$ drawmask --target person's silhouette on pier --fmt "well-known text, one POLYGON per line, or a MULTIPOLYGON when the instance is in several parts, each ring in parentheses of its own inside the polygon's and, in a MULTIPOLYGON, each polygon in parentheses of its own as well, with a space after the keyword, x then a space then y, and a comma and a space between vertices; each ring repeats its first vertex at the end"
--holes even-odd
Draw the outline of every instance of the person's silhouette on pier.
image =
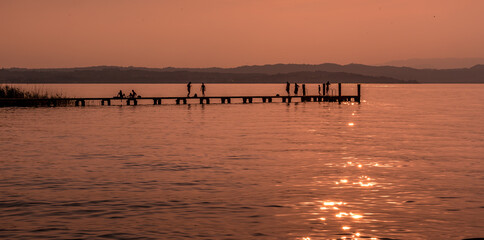
POLYGON ((294 85, 294 94, 297 95, 298 95, 298 92, 299 86, 296 82, 294 85))
POLYGON ((326 93, 329 93, 330 82, 328 81, 327 80, 326 87, 326 93))
POLYGON ((137 95, 135 91, 133 89, 130 95, 132 98, 135 98, 137 95))
POLYGON ((204 98, 205 96, 205 94, 206 88, 204 84, 205 83, 202 83, 201 88, 202 94, 204 98))
POLYGON ((289 97, 290 93, 290 83, 288 82, 286 82, 286 91, 289 97))
POLYGON ((124 98, 125 96, 125 94, 121 91, 123 90, 119 90, 118 95, 117 97, 120 98, 124 98))
POLYGON ((302 84, 302 92, 303 96, 306 96, 306 85, 304 84, 302 84))
POLYGON ((318 95, 321 95, 321 85, 318 84, 318 95))
POLYGON ((190 95, 191 89, 191 83, 190 81, 187 85, 187 97, 191 96, 190 95))

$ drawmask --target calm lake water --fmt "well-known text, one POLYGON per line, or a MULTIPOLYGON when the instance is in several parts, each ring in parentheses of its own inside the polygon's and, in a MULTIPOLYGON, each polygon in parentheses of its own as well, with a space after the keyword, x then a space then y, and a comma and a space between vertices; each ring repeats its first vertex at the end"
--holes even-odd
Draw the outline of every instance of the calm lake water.
MULTIPOLYGON (((484 85, 423 85, 362 85, 362 104, 312 103, 197 104, 152 106, 149 101, 140 106, 99 106, 44 108, 0 108, 0 239, 313 239, 460 239, 484 237, 484 95, 484 85)), ((185 85, 168 84, 108 85, 66 85, 22 86, 50 91, 55 90, 68 96, 87 97, 114 96, 120 88, 127 92, 133 89, 143 96, 177 96, 185 94, 185 85)), ((284 92, 284 84, 236 85, 207 84, 207 95, 270 95, 284 92)), ((348 84, 343 92, 349 94, 354 92, 354 86, 348 84)), ((308 85, 310 94, 317 93, 315 85, 308 85)), ((194 85, 195 93, 200 86, 194 85)))

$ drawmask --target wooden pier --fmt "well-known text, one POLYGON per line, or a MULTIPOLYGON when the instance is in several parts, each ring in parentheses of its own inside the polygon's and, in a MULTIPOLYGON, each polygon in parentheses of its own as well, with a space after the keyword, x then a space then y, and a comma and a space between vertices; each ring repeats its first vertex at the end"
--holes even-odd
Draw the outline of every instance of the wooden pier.
POLYGON ((357 95, 347 95, 343 96, 341 93, 341 83, 338 83, 338 95, 326 95, 286 96, 216 96, 184 97, 148 97, 126 98, 113 97, 109 98, 66 98, 44 99, 0 99, 0 106, 8 106, 8 102, 17 102, 21 106, 22 106, 29 102, 37 102, 44 103, 41 105, 54 106, 62 105, 58 103, 72 103, 76 106, 86 106, 86 102, 91 101, 99 101, 102 106, 110 106, 113 101, 121 101, 121 103, 126 103, 126 105, 138 105, 139 100, 151 100, 154 105, 162 105, 162 103, 173 102, 176 104, 188 104, 190 100, 196 99, 201 104, 209 104, 213 103, 228 104, 233 103, 235 98, 242 102, 240 103, 247 104, 257 102, 265 103, 280 102, 284 103, 301 102, 337 102, 341 104, 343 102, 353 102, 360 103, 361 93, 361 87, 359 83, 357 86, 357 95))

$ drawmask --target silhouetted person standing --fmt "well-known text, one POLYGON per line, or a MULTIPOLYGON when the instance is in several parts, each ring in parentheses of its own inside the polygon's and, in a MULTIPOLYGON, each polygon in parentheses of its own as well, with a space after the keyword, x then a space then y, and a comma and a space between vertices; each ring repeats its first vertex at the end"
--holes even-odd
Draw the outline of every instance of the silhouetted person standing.
POLYGON ((286 82, 286 91, 289 97, 290 93, 290 83, 288 82, 286 82))
POLYGON ((132 98, 135 98, 137 95, 135 91, 133 89, 132 91, 131 95, 132 93, 132 98))
POLYGON ((328 81, 327 80, 326 87, 326 93, 329 93, 330 82, 328 81))
POLYGON ((299 86, 296 82, 294 86, 295 90, 294 88, 294 94, 297 95, 298 95, 298 92, 299 86))
POLYGON ((187 97, 191 96, 190 95, 191 89, 191 83, 190 81, 187 85, 187 97))
POLYGON ((321 85, 318 84, 318 95, 321 95, 321 85))
POLYGON ((302 84, 302 92, 303 96, 306 96, 306 85, 304 84, 302 84))
POLYGON ((203 82, 201 86, 202 95, 205 97, 205 94, 206 88, 203 82))
POLYGON ((120 98, 124 98, 125 94, 121 91, 123 90, 119 90, 118 97, 120 98))

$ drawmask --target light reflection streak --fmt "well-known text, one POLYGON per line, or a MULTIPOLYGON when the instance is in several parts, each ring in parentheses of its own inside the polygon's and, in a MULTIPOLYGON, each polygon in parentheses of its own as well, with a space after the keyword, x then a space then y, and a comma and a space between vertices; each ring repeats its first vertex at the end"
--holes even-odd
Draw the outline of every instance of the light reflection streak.
POLYGON ((354 214, 350 212, 350 216, 354 219, 359 219, 363 218, 363 216, 358 214, 354 214))
MULTIPOLYGON (((350 240, 364 239, 379 240, 375 237, 365 236, 362 233, 355 231, 357 227, 352 225, 357 224, 362 224, 372 220, 364 219, 372 215, 371 213, 362 213, 357 210, 353 212, 350 211, 352 205, 347 206, 347 203, 342 201, 333 201, 327 200, 325 201, 316 201, 321 204, 319 207, 319 214, 325 213, 325 215, 314 218, 311 220, 321 221, 320 223, 325 225, 332 224, 329 222, 336 222, 343 231, 346 231, 345 236, 341 236, 337 239, 352 239, 350 240)), ((330 165, 334 167, 345 167, 343 168, 355 167, 351 169, 347 169, 346 171, 353 171, 354 174, 359 174, 354 177, 350 175, 342 176, 336 180, 332 179, 333 184, 340 185, 334 189, 343 189, 348 187, 352 188, 356 187, 361 188, 369 188, 374 186, 377 184, 374 179, 366 175, 361 175, 366 168, 370 169, 373 167, 395 167, 385 163, 378 163, 368 157, 368 162, 362 161, 355 157, 343 157, 344 161, 342 165, 335 163, 330 165)), ((324 181, 317 181, 318 185, 324 184, 324 181)), ((364 190, 367 191, 376 191, 374 190, 364 190)))

